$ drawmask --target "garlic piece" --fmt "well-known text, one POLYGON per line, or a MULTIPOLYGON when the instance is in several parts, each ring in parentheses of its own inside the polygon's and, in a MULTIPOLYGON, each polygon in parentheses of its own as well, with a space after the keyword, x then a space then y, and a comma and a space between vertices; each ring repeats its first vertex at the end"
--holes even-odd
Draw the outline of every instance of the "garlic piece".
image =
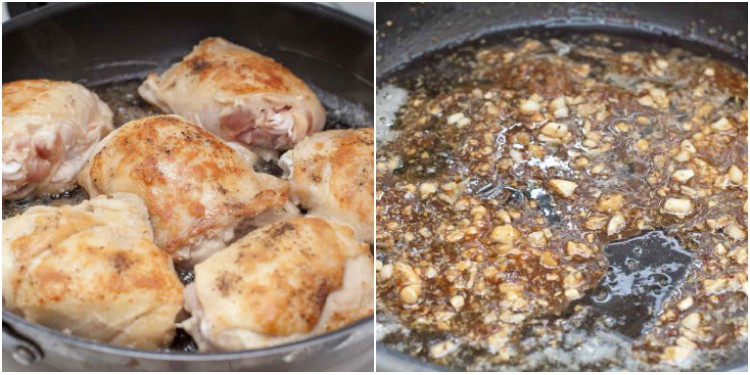
POLYGON ((661 356, 661 360, 666 363, 675 366, 683 368, 684 367, 688 367, 692 361, 691 362, 691 357, 695 349, 689 347, 677 346, 670 346, 665 349, 661 356))
POLYGON ((743 171, 738 167, 735 165, 733 165, 729 168, 728 173, 728 177, 731 182, 736 185, 742 184, 744 175, 743 171))
POLYGON ((447 117, 447 123, 450 125, 456 125, 460 127, 464 126, 469 125, 471 120, 465 116, 462 112, 457 112, 447 117))
POLYGON ((571 181, 558 179, 553 179, 549 181, 549 185, 562 196, 567 198, 573 195, 576 189, 579 185, 576 183, 571 181))
POLYGON ((495 227, 490 234, 490 238, 492 241, 507 244, 511 244, 515 242, 518 238, 520 236, 520 232, 515 228, 511 225, 508 224, 495 227))
POLYGON ((401 300, 404 304, 413 304, 417 302, 420 296, 421 292, 421 285, 417 284, 408 285, 401 290, 399 295, 401 300))
POLYGON ((459 345, 450 340, 445 340, 434 345, 430 347, 430 357, 437 359, 444 357, 448 355, 457 349, 458 349, 459 345))
POLYGON ((679 182, 684 183, 690 180, 695 174, 693 170, 689 168, 685 169, 677 170, 672 174, 672 179, 679 182))
POLYGON ((725 117, 723 117, 718 120, 710 125, 712 129, 719 131, 725 131, 730 130, 732 129, 732 125, 730 121, 725 117))
POLYGON ((601 197, 597 205, 597 209, 602 212, 610 213, 618 210, 625 205, 625 197, 621 194, 612 194, 610 195, 606 195, 601 197))
POLYGON ((524 115, 532 115, 538 112, 541 108, 539 102, 530 99, 528 100, 522 100, 519 107, 519 111, 524 115))
POLYGON ((680 146, 681 150, 683 150, 692 154, 697 152, 697 150, 693 144, 690 140, 686 139, 681 142, 680 146))
POLYGON ((537 247, 542 247, 547 245, 547 239, 543 232, 541 231, 537 231, 529 234, 526 238, 527 238, 527 242, 532 246, 537 247))
POLYGON ((624 228, 626 224, 626 221, 623 215, 617 214, 612 217, 609 222, 607 228, 607 232, 609 236, 620 233, 624 228))
POLYGON ((569 110, 566 104, 564 95, 555 99, 550 102, 550 107, 553 111, 554 117, 557 118, 565 118, 569 116, 569 110))
POLYGON ((558 261, 554 254, 551 251, 547 250, 540 255, 540 264, 546 268, 554 268, 558 265, 558 261))
POLYGON ((582 298, 582 296, 580 292, 576 289, 569 289, 565 290, 564 294, 567 300, 571 301, 576 300, 582 298))
POLYGON ((692 306, 694 302, 692 297, 686 297, 677 304, 678 310, 679 308, 682 312, 688 309, 692 306))
POLYGON ((422 199, 436 192, 438 188, 437 184, 433 182, 425 182, 421 184, 419 188, 422 199))
POLYGON ((446 236, 445 240, 451 243, 459 241, 464 238, 464 232, 460 230, 455 230, 446 236))
POLYGON ((464 297, 460 295, 456 295, 451 298, 450 301, 451 306, 455 308, 456 310, 460 310, 464 305, 465 301, 464 297))
POLYGON ((662 212, 681 218, 683 218, 693 213, 694 207, 692 200, 685 198, 668 198, 663 205, 662 212))
POLYGON ((734 221, 725 228, 724 229, 726 234, 730 237, 735 240, 740 241, 744 240, 746 238, 746 234, 744 230, 735 222, 734 221))
POLYGON ((573 256, 580 256, 584 258, 588 258, 593 255, 593 251, 590 247, 585 244, 574 242, 569 240, 566 245, 566 250, 568 255, 573 256))
POLYGON ((568 128, 566 124, 551 122, 541 127, 541 133, 548 136, 556 138, 562 138, 568 132, 568 128))
POLYGON ((384 280, 390 279, 393 274, 393 269, 394 269, 392 264, 385 264, 382 268, 379 273, 381 279, 384 280))
POLYGON ((681 327, 694 332, 696 331, 700 324, 701 318, 700 314, 697 312, 693 312, 682 319, 680 323, 681 327))

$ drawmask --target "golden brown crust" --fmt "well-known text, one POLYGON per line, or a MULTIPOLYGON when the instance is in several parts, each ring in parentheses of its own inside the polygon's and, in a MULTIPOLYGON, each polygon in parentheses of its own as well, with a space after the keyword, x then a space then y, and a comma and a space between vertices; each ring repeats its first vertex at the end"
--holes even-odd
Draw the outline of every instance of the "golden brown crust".
POLYGON ((374 141, 373 130, 368 128, 355 130, 335 130, 314 134, 303 141, 292 151, 291 160, 293 171, 291 179, 293 196, 313 214, 353 227, 358 237, 371 243, 373 239, 372 229, 373 221, 374 189, 373 160, 374 156, 374 141))
POLYGON ((309 134, 321 130, 325 124, 325 111, 313 91, 299 78, 286 68, 270 58, 220 38, 206 38, 196 45, 191 53, 160 76, 151 74, 139 89, 140 95, 147 101, 159 107, 165 112, 173 113, 194 121, 217 136, 230 141, 238 141, 253 145, 281 149, 288 149, 309 134))
POLYGON ((176 79, 182 76, 192 76, 199 81, 212 81, 224 92, 239 95, 272 92, 286 94, 306 87, 305 83, 294 75, 285 67, 270 58, 243 48, 229 49, 223 50, 222 54, 213 53, 214 44, 224 40, 218 38, 206 38, 195 47, 193 52, 184 59, 182 64, 176 66, 169 77, 176 79))
MULTIPOLYGON (((252 232, 229 247, 195 267, 197 291, 206 316, 210 317, 217 334, 222 330, 247 329, 257 334, 277 336, 309 333, 318 323, 329 295, 341 288, 347 259, 363 255, 370 257, 368 245, 354 240, 350 229, 330 223, 321 218, 298 218, 274 224, 252 232)), ((346 313, 339 313, 328 326, 338 327, 366 316, 368 312, 356 308, 346 313)))
POLYGON ((43 101, 49 96, 48 92, 54 86, 59 83, 43 79, 36 80, 25 80, 3 83, 2 88, 3 99, 2 104, 3 114, 6 115, 18 112, 21 112, 34 106, 36 101, 43 101), (35 100, 29 100, 32 96, 35 100))
POLYGON ((3 294, 4 306, 33 322, 59 329, 69 329, 74 335, 120 345, 154 349, 168 344, 174 335, 174 321, 181 307, 183 286, 175 274, 170 257, 155 246, 147 218, 145 206, 134 196, 124 199, 112 199, 102 196, 75 206, 49 207, 35 207, 18 216, 3 221, 3 294))
POLYGON ((222 90, 240 95, 255 92, 266 92, 270 91, 284 93, 289 93, 294 88, 305 85, 285 67, 270 58, 253 52, 249 53, 245 50, 227 50, 224 57, 210 52, 211 45, 220 38, 208 38, 201 41, 190 56, 184 60, 178 73, 184 73, 197 76, 199 81, 212 80, 219 83, 222 90))
POLYGON ((339 205, 343 210, 356 212, 357 220, 368 223, 371 227, 373 216, 374 178, 373 174, 374 142, 373 129, 368 128, 353 131, 338 139, 334 148, 334 153, 328 158, 332 164, 331 185, 339 205))
POLYGON ((82 180, 90 193, 123 191, 137 194, 144 199, 149 210, 156 234, 157 242, 162 249, 172 254, 203 236, 234 227, 242 220, 256 215, 270 208, 282 206, 288 197, 288 185, 283 181, 267 175, 255 174, 236 152, 210 133, 176 116, 155 116, 131 122, 122 127, 105 140, 91 160, 90 169, 83 171, 82 180))

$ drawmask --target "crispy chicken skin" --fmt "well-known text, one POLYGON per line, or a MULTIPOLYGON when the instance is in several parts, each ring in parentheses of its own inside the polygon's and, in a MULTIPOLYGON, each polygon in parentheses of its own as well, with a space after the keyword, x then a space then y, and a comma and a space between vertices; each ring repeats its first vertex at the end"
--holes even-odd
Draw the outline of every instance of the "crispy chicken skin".
POLYGON ((186 309, 193 316, 180 324, 197 341, 200 351, 240 350, 266 347, 299 340, 342 327, 373 313, 373 259, 367 245, 355 239, 350 228, 331 223, 322 218, 293 218, 252 232, 227 248, 215 254, 195 268, 195 280, 185 291, 186 309))
POLYGON ((295 148, 281 156, 280 165, 288 176, 291 184, 292 200, 309 210, 308 215, 317 216, 342 224, 351 226, 360 240, 373 244, 373 207, 374 203, 373 146, 373 130, 369 128, 354 130, 333 130, 314 134, 298 144, 295 148))
POLYGON ((100 196, 75 206, 36 206, 17 216, 3 221, 3 306, 31 322, 58 329, 73 335, 116 345, 155 350, 171 342, 175 333, 175 320, 182 307, 183 287, 174 270, 171 258, 155 245, 146 207, 136 195, 120 193, 111 197, 100 196))
POLYGON ((94 94, 79 84, 45 80, 24 80, 2 84, 2 118, 3 199, 20 199, 30 195, 61 192, 74 186, 76 177, 96 143, 113 129, 111 109, 94 94))
POLYGON ((207 38, 200 42, 191 53, 160 76, 152 73, 138 90, 143 99, 169 113, 177 114, 201 126, 224 140, 242 142, 249 145, 280 149, 288 149, 308 135, 321 130, 325 124, 325 111, 316 96, 304 82, 283 66, 270 58, 220 38, 207 38))
POLYGON ((79 177, 79 183, 92 197, 102 193, 127 192, 135 194, 145 200, 154 230, 157 245, 177 260, 196 263, 226 246, 234 237, 234 229, 243 222, 267 210, 283 206, 288 201, 288 182, 269 175, 254 172, 239 153, 211 134, 177 116, 170 115, 149 117, 127 123, 100 142, 79 177))

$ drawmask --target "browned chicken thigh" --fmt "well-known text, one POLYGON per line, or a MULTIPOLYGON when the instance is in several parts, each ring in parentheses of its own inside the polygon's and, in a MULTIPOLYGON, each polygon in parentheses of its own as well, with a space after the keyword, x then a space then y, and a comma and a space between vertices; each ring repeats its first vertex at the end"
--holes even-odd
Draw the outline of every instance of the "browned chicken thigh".
POLYGON ((93 196, 104 193, 127 192, 140 196, 147 205, 158 246, 179 261, 198 262, 223 247, 234 238, 235 228, 266 210, 283 207, 288 199, 288 183, 270 175, 254 172, 239 153, 211 134, 177 116, 153 116, 127 123, 104 139, 96 148, 89 162, 79 176, 79 183, 93 196))
POLYGON ((61 192, 75 186, 75 178, 97 142, 113 129, 111 110, 96 95, 79 84, 44 80, 24 80, 3 84, 2 91, 2 125, 3 199, 19 199, 29 195, 61 192))
POLYGON ((193 316, 181 324, 195 339, 201 351, 239 350, 266 347, 296 341, 339 328, 371 315, 373 311, 373 258, 366 244, 355 239, 350 228, 332 223, 320 218, 295 218, 265 227, 251 233, 195 267, 195 281, 185 289, 186 308, 193 316))
POLYGON ((22 214, 3 221, 3 306, 31 322, 58 329, 69 334, 116 345, 156 349, 168 344, 175 335, 175 320, 182 306, 183 287, 174 270, 171 258, 155 245, 146 207, 141 199, 131 194, 118 193, 111 196, 100 196, 75 206, 50 207, 34 206, 22 214))
POLYGON ((286 171, 291 184, 292 200, 309 210, 309 215, 322 217, 335 222, 351 226, 360 240, 373 244, 374 189, 373 152, 373 130, 369 128, 354 130, 333 130, 314 134, 300 143, 292 150, 284 154, 280 160, 280 167, 286 171))
POLYGON ((287 69, 272 59, 220 38, 207 38, 199 43, 189 55, 160 76, 151 74, 139 89, 140 95, 148 102, 157 106, 167 113, 174 113, 194 122, 210 132, 228 141, 238 141, 248 145, 280 149, 289 149, 309 134, 322 130, 325 124, 325 111, 313 91, 300 79, 287 69))

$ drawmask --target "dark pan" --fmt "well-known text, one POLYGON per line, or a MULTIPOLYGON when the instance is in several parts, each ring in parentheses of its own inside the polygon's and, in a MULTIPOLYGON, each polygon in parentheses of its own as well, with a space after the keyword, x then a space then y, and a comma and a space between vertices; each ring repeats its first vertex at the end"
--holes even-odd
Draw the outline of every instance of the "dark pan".
MULTIPOLYGON (((376 79, 379 85, 395 76, 407 80, 426 66, 430 67, 426 81, 439 80, 441 76, 450 76, 454 67, 439 62, 443 52, 484 39, 491 40, 508 38, 530 32, 534 34, 553 34, 582 31, 587 32, 594 31, 627 36, 681 47, 700 54, 706 54, 729 63, 747 72, 747 44, 748 12, 747 3, 728 4, 608 3, 444 3, 422 4, 384 3, 377 6, 376 49, 377 58, 376 79)), ((448 369, 395 351, 378 342, 377 347, 377 369, 387 371, 440 371, 448 369)), ((747 354, 745 350, 734 363, 729 363, 717 370, 747 371, 747 354)))

